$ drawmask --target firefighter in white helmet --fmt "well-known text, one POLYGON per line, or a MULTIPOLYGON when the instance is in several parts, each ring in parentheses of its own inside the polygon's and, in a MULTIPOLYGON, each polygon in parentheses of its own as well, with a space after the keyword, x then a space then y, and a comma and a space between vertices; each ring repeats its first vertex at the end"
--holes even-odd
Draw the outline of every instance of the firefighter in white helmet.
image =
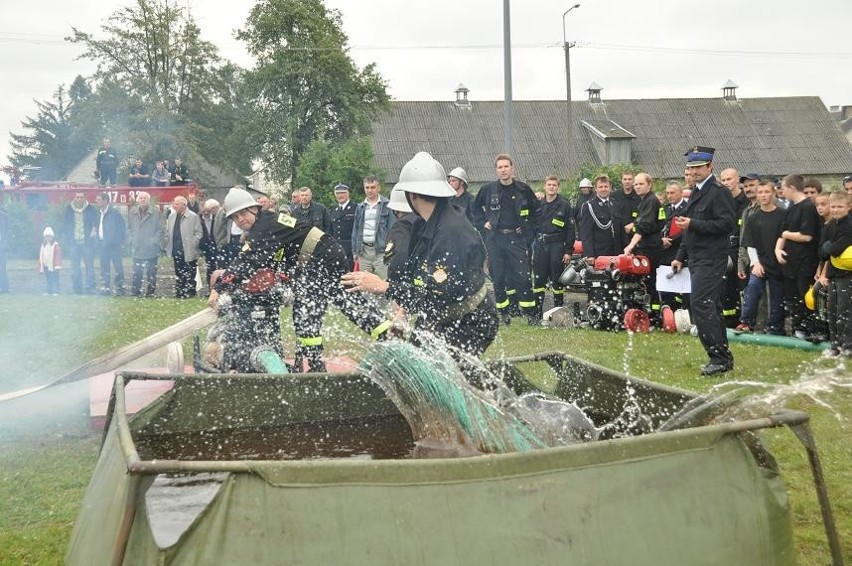
POLYGON ((576 199, 572 204, 574 215, 575 225, 579 218, 579 212, 584 203, 590 199, 594 194, 592 182, 587 178, 584 177, 578 184, 578 189, 579 191, 576 199))
POLYGON ((388 279, 398 277, 408 258, 408 250, 413 227, 418 217, 413 211, 408 203, 404 191, 394 188, 391 192, 388 205, 396 218, 388 233, 387 243, 384 253, 384 261, 388 269, 388 279))
POLYGON ((452 202, 464 210, 469 221, 473 222, 472 209, 473 211, 474 196, 468 190, 469 183, 467 174, 464 169, 460 167, 456 167, 447 175, 447 180, 450 185, 455 191, 456 195, 452 202))
POLYGON ((321 333, 323 319, 329 302, 333 303, 357 326, 378 339, 391 324, 381 315, 377 304, 369 297, 347 295, 340 283, 340 277, 348 270, 349 262, 339 243, 319 229, 286 214, 260 210, 260 206, 245 189, 231 188, 224 201, 225 214, 247 233, 247 238, 236 259, 213 286, 208 302, 211 307, 215 308, 219 292, 232 290, 261 269, 272 269, 289 275, 294 292, 293 321, 298 342, 296 356, 295 371, 302 371, 303 361, 307 361, 310 372, 321 372, 326 370, 322 357, 323 341, 321 333))
POLYGON ((443 167, 426 152, 420 152, 403 167, 395 191, 404 191, 408 203, 418 218, 414 225, 407 253, 408 258, 400 274, 385 281, 370 273, 353 272, 344 275, 343 281, 353 292, 362 291, 385 295, 399 304, 408 314, 416 316, 414 342, 418 341, 419 332, 428 332, 443 338, 447 344, 476 355, 483 353, 496 336, 498 325, 496 309, 488 289, 489 285, 484 269, 486 250, 479 234, 460 209, 450 203, 456 192, 448 185, 443 167))

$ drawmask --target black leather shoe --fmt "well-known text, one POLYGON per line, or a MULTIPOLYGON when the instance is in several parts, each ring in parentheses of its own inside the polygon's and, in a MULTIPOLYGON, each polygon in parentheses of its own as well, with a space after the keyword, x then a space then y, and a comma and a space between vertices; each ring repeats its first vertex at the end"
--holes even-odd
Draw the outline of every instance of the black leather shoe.
POLYGON ((733 364, 721 364, 709 363, 702 368, 701 375, 706 376, 710 376, 718 374, 727 372, 733 370, 733 364))

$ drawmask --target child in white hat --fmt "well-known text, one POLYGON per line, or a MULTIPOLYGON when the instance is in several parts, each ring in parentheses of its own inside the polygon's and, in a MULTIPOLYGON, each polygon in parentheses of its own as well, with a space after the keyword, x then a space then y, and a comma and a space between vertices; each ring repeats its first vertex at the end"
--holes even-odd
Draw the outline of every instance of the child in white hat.
POLYGON ((61 251, 59 243, 55 241, 55 236, 52 228, 48 226, 43 233, 43 241, 39 256, 39 272, 44 273, 47 285, 47 291, 44 295, 51 295, 55 296, 59 295, 59 275, 61 267, 61 251))

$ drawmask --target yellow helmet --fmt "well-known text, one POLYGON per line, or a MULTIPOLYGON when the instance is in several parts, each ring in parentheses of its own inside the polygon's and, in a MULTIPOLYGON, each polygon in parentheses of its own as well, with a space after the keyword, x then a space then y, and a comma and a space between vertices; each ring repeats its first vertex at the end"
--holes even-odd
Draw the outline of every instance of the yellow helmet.
POLYGON ((806 307, 810 310, 815 310, 815 295, 813 287, 811 285, 804 295, 804 302, 806 307))
POLYGON ((831 256, 830 259, 831 263, 835 268, 848 271, 852 271, 852 246, 848 246, 844 251, 839 257, 831 256))

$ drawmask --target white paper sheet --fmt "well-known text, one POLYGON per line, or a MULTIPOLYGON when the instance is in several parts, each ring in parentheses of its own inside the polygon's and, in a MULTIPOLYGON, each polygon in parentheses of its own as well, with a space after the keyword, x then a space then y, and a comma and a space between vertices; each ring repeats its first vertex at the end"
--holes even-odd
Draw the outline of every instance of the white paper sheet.
POLYGON ((682 268, 678 273, 674 274, 670 265, 664 265, 658 267, 656 272, 657 276, 656 286, 658 291, 674 293, 687 294, 691 292, 691 284, 689 270, 688 268, 682 268))

